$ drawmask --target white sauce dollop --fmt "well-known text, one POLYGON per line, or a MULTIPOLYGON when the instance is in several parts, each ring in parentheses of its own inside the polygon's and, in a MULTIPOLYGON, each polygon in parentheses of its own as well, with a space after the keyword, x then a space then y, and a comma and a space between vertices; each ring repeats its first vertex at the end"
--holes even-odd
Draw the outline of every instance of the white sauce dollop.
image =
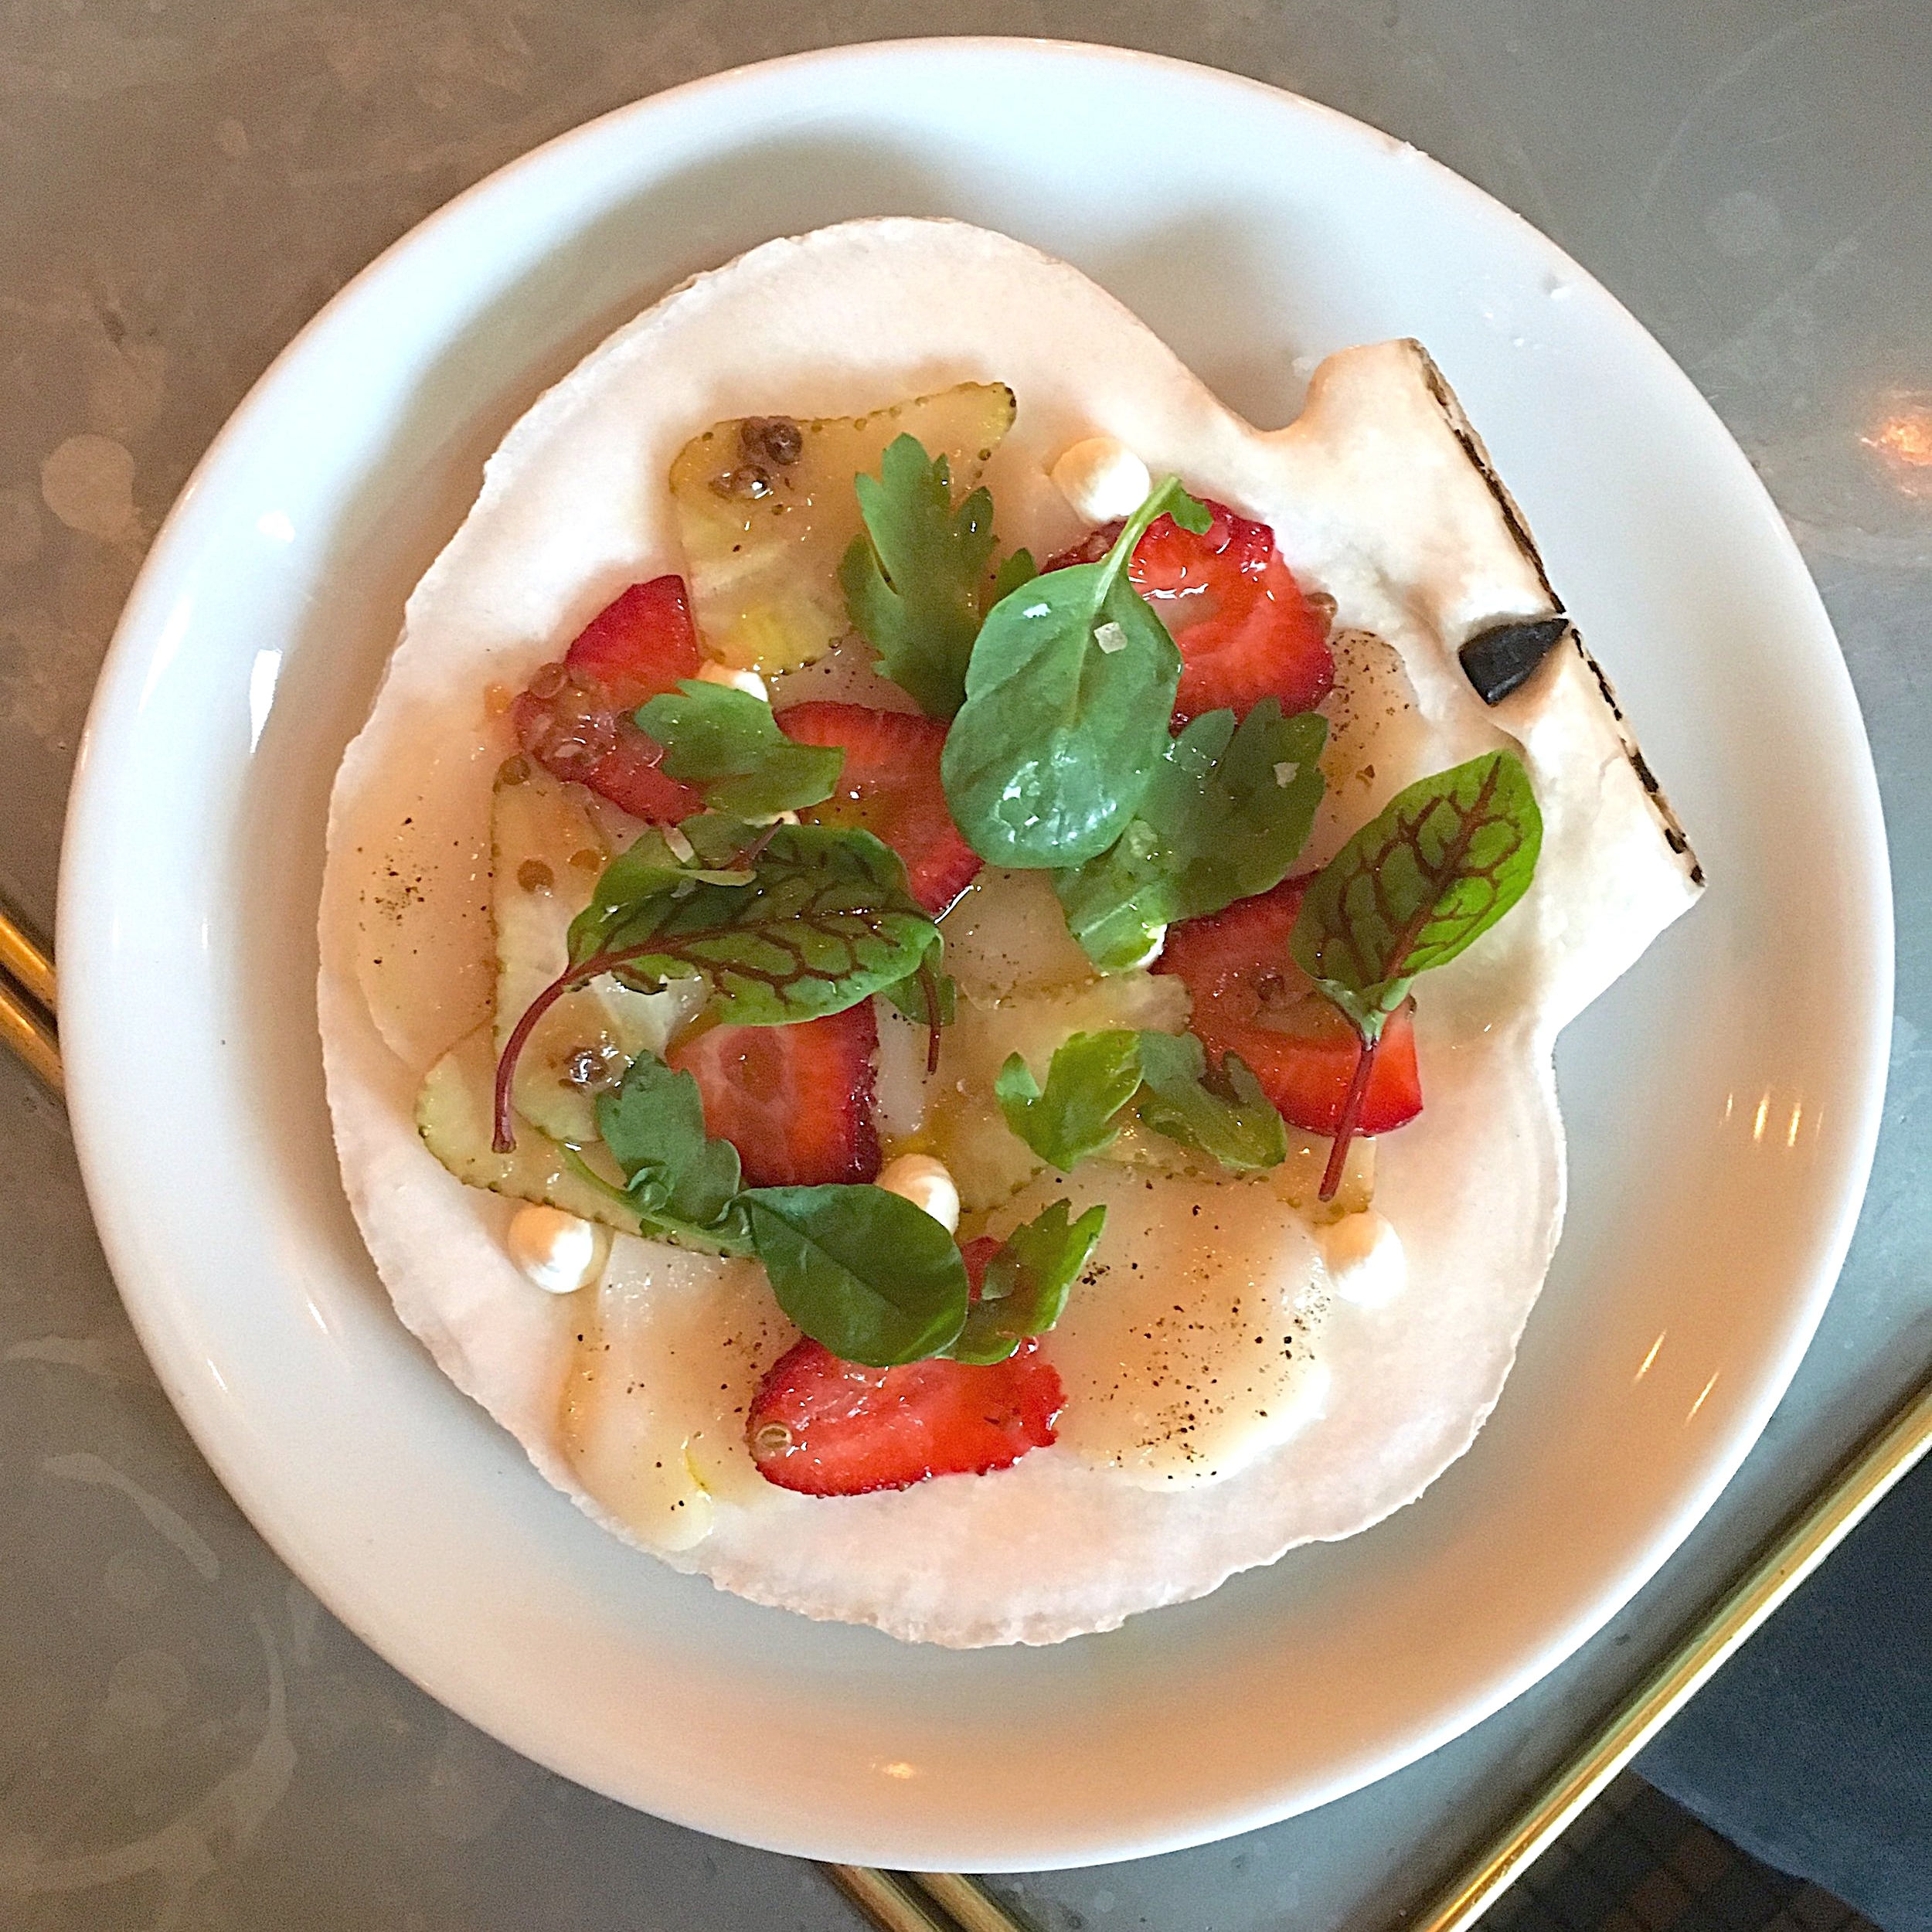
POLYGON ((1386 1307, 1401 1293, 1406 1283, 1406 1257, 1400 1237, 1385 1216, 1371 1209, 1345 1216, 1318 1232, 1318 1241, 1332 1290, 1340 1298, 1367 1309, 1386 1307))
POLYGON ((600 1270, 608 1240, 601 1230, 578 1216, 546 1205, 532 1203, 522 1206, 511 1219, 506 1237, 509 1254, 520 1271, 538 1287, 558 1295, 573 1294, 587 1284, 600 1270))
POLYGON ((1116 438, 1104 435, 1079 441, 1064 451, 1051 468, 1051 479, 1076 512, 1088 522, 1099 524, 1129 516, 1146 499, 1152 485, 1148 464, 1116 438))
POLYGON ((901 1156, 886 1164, 878 1175, 876 1185, 906 1199, 941 1223, 949 1233, 957 1233, 961 1214, 960 1196, 952 1175, 944 1163, 931 1156, 915 1154, 901 1156))
POLYGON ((764 702, 770 703, 770 692, 763 678, 754 670, 733 667, 709 660, 702 665, 696 675, 698 680, 741 691, 764 702))

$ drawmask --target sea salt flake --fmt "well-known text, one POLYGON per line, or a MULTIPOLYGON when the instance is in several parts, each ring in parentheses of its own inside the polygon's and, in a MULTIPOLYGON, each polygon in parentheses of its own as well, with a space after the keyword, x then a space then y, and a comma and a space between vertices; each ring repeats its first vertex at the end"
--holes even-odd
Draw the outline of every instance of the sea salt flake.
POLYGON ((1298 775, 1301 767, 1298 761, 1283 760, 1274 764, 1273 769, 1275 781, 1277 787, 1284 788, 1291 784, 1298 775))
POLYGON ((1095 640, 1102 652, 1111 655, 1124 648, 1128 641, 1124 629, 1116 622, 1109 621, 1099 624, 1094 634, 1095 640))

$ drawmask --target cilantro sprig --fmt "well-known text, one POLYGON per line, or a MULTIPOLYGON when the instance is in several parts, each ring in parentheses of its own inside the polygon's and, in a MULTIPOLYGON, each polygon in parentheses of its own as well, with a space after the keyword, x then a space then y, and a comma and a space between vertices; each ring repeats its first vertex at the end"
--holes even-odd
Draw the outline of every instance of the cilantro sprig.
POLYGON ((962 1331, 946 1352, 961 1362, 988 1365, 1009 1359, 1025 1339, 1050 1331, 1063 1315, 1072 1286, 1086 1266, 1105 1226, 1106 1209, 1097 1204, 1070 1223, 1070 1203, 1062 1199, 1012 1231, 987 1263, 978 1301, 970 1304, 962 1331))
POLYGON ((1208 529, 1209 512, 1168 477, 1127 521, 1103 560, 1050 571, 1006 594, 987 615, 965 670, 964 699, 943 748, 941 775, 951 815, 969 843, 989 862, 1015 868, 1058 869, 1094 859, 1118 839, 1137 812, 1162 757, 1181 668, 1180 654, 1158 616, 1134 588, 1125 567, 1140 537, 1164 513, 1196 534, 1208 529))
POLYGON ((860 474, 855 485, 865 529, 849 546, 841 562, 839 579, 854 627, 879 655, 880 670, 933 717, 951 719, 964 700, 968 664, 987 610, 1036 573, 1029 553, 1017 550, 992 572, 995 539, 991 495, 982 486, 954 505, 948 458, 930 457, 913 436, 903 434, 884 451, 879 477, 860 474))
POLYGON ((1058 872, 1054 881, 1070 931, 1100 971, 1118 971, 1138 964, 1168 924, 1218 912, 1237 900, 1270 889, 1286 877, 1308 835, 1325 787, 1318 761, 1326 740, 1326 721, 1312 712, 1283 718, 1278 699, 1270 698, 1254 706, 1237 726, 1232 710, 1218 710, 1196 717, 1165 747, 1134 818, 1112 848, 1080 866, 1058 872))
POLYGON ((1112 1147, 1130 1114, 1149 1129, 1238 1173, 1277 1166, 1287 1155, 1285 1124, 1243 1062, 1229 1053, 1219 1067, 1209 1067, 1199 1039, 1190 1034, 1111 1029, 1073 1035, 1055 1050, 1043 1089, 1019 1054, 1010 1055, 995 1080, 995 1095, 1010 1130, 1043 1159, 1063 1172, 1112 1147))
POLYGON ((1377 817, 1355 835, 1315 879, 1304 896, 1290 941, 1294 959, 1349 1019, 1360 1039, 1358 1058, 1321 1185, 1321 1199, 1332 1199, 1359 1121, 1385 1027, 1420 973, 1449 963, 1519 902, 1531 883, 1543 838, 1541 814, 1521 760, 1500 750, 1425 778, 1402 791, 1377 817))

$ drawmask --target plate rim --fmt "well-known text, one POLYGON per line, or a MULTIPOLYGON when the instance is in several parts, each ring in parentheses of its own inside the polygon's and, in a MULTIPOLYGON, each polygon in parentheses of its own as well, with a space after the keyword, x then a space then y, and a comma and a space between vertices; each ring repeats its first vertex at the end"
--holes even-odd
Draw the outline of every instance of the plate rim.
MULTIPOLYGON (((1327 124, 1329 138, 1393 148, 1409 145, 1362 120, 1284 88, 1202 63, 1095 43, 988 34, 905 37, 800 51, 720 70, 610 109, 510 159, 438 206, 382 250, 305 323, 250 386, 207 448, 167 512, 130 592, 103 664, 78 746, 61 849, 56 924, 70 1117, 87 1197, 118 1292, 165 1393, 217 1479, 275 1554, 366 1645, 438 1702, 557 1774, 629 1804, 640 1801, 558 1761, 561 1756, 475 1713, 479 1686, 458 1662, 396 1662, 393 1627, 343 1607, 330 1577, 312 1573, 282 1502, 230 1451, 223 1412, 177 1369, 188 1306, 142 1281, 138 1223, 107 1182, 114 1158, 107 1028, 100 1026, 107 920, 90 917, 87 855, 112 827, 112 787, 95 769, 165 638, 176 581, 192 564, 196 522, 209 489, 257 418, 299 379, 315 348, 398 267, 505 186, 609 132, 781 70, 861 66, 894 58, 933 59, 964 48, 1025 59, 1131 65, 1253 94, 1327 124)), ((976 1857, 978 1870, 1046 1869, 1162 1853, 1213 1842, 1315 1808, 1416 1761, 1492 1715, 1572 1655, 1651 1581, 1703 1519, 1754 1446, 1806 1352, 1841 1271, 1869 1182, 1881 1124, 1894 996, 1893 906, 1886 838, 1870 745, 1841 649, 1821 667, 1837 699, 1831 723, 1842 743, 1845 832, 1873 889, 1859 934, 1871 971, 1845 1088, 1856 1099, 1857 1131, 1842 1146, 1837 1183, 1811 1231, 1818 1260, 1783 1349, 1736 1428, 1675 1515, 1652 1529, 1639 1560, 1618 1571, 1611 1588, 1440 1724, 1409 1734, 1365 1774, 1349 1769, 1284 1807, 1263 1789, 1242 1809, 1172 1830, 1077 1844, 1061 1856, 976 1857)), ((1431 157, 1418 154, 1438 188, 1476 203, 1610 303, 1658 382, 1672 388, 1750 476, 1755 512, 1784 559, 1816 632, 1836 646, 1831 621, 1791 533, 1722 419, 1687 375, 1619 298, 1519 213, 1431 157)), ((733 1830, 737 1841, 801 1856, 833 1856, 824 1847, 733 1830)), ((652 1801, 651 1810, 673 1822, 716 1834, 719 1824, 652 1801)), ((874 1862, 906 1864, 876 1845, 865 1852, 874 1862)))

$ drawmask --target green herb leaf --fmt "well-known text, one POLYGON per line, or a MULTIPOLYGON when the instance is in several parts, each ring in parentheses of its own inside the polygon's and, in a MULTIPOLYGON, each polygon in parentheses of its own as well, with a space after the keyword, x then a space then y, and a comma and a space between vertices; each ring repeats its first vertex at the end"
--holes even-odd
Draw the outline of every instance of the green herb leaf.
POLYGON ((969 1285, 958 1247, 942 1223, 898 1196, 872 1185, 757 1188, 740 1196, 753 1242, 782 1310, 799 1328, 845 1360, 880 1368, 919 1360, 945 1350, 957 1339, 966 1318, 969 1285))
POLYGON ((1543 836, 1540 814, 1523 766, 1512 753, 1498 750, 1424 779, 1404 789, 1321 870, 1304 897, 1290 942, 1294 959, 1348 1015, 1366 1043, 1373 1045, 1417 975, 1450 961, 1502 918, 1523 896, 1532 878, 1543 836))
POLYGON ((1077 869, 1060 872, 1055 883, 1071 932, 1101 971, 1121 971, 1140 963, 1167 924, 1217 912, 1235 901, 1270 889, 1287 876, 1307 838, 1325 788, 1318 760, 1326 739, 1326 721, 1314 713, 1283 718, 1277 699, 1257 704, 1236 727, 1231 710, 1198 716, 1167 745, 1134 819, 1112 849, 1077 869))
POLYGON ((1138 1117, 1144 1126, 1236 1172, 1249 1172, 1278 1166, 1287 1157, 1287 1143, 1284 1121, 1243 1060, 1229 1053, 1218 1070, 1208 1066, 1202 1043, 1194 1035, 1144 1032, 1138 1036, 1142 1086, 1135 1104, 1138 1117))
MULTIPOLYGON (((954 506, 948 461, 944 455, 930 458, 913 437, 901 434, 884 451, 879 478, 860 474, 855 485, 866 529, 849 546, 840 563, 840 580, 853 625, 879 654, 880 671, 910 694, 928 716, 951 719, 964 700, 968 665, 987 605, 985 593, 995 543, 991 495, 981 488, 954 506)), ((1031 560, 1022 551, 1005 560, 994 583, 1008 587, 1033 573, 1031 560)))
POLYGON ((979 1301, 970 1305, 962 1332, 947 1352, 961 1362, 985 1365, 1006 1360, 1023 1339, 1051 1330, 1063 1314, 1071 1286, 1086 1265, 1105 1223, 1106 1209, 1097 1204, 1069 1226, 1070 1203, 1063 1199, 1013 1230, 987 1264, 979 1301))
POLYGON ((714 1016, 733 1024, 784 1024, 838 1012, 906 978, 940 951, 939 929, 909 894, 903 862, 885 843, 865 831, 822 826, 778 826, 759 835, 727 819, 690 820, 679 829, 699 860, 718 855, 732 838, 764 845, 749 869, 666 869, 666 836, 654 829, 605 871, 590 904, 570 928, 571 970, 577 977, 607 970, 635 990, 655 991, 670 981, 701 975, 710 985, 714 1016))
POLYGON ((594 1107, 600 1136, 626 1176, 628 1196, 643 1218, 673 1227, 708 1232, 721 1220, 740 1192, 740 1158, 731 1142, 706 1135, 698 1083, 688 1072, 673 1071, 655 1055, 639 1053, 616 1090, 600 1095, 594 1107))
POLYGON ((679 692, 653 697, 635 713, 638 726, 666 748, 662 767, 669 777, 702 785, 711 809, 742 818, 766 818, 820 802, 832 794, 844 760, 843 749, 802 745, 787 737, 777 726, 770 705, 743 691, 694 679, 682 682, 679 692))
POLYGON ((1205 530, 1209 513, 1168 478, 1126 523, 1104 560, 1049 572, 1011 590, 988 613, 965 671, 965 699, 943 748, 941 776, 953 816, 968 842, 989 862, 1022 869, 1066 867, 1097 857, 1121 835, 1139 805, 1162 756, 1182 660, 1163 624, 1126 578, 1125 566, 1140 536, 1159 515, 1172 512, 1187 529, 1205 530))
POLYGON ((951 975, 937 971, 932 975, 932 995, 930 1006, 925 984, 917 974, 884 989, 884 996, 896 1010, 918 1025, 929 1026, 935 1022, 942 1028, 954 1024, 957 1006, 957 983, 951 975))
POLYGON ((1113 1030, 1073 1034, 1054 1051, 1043 1090, 1019 1054, 1010 1055, 995 1080, 995 1094, 1011 1131, 1042 1158, 1064 1172, 1110 1147, 1117 1135, 1117 1118, 1139 1087, 1141 1076, 1138 1036, 1131 1030, 1113 1030))

